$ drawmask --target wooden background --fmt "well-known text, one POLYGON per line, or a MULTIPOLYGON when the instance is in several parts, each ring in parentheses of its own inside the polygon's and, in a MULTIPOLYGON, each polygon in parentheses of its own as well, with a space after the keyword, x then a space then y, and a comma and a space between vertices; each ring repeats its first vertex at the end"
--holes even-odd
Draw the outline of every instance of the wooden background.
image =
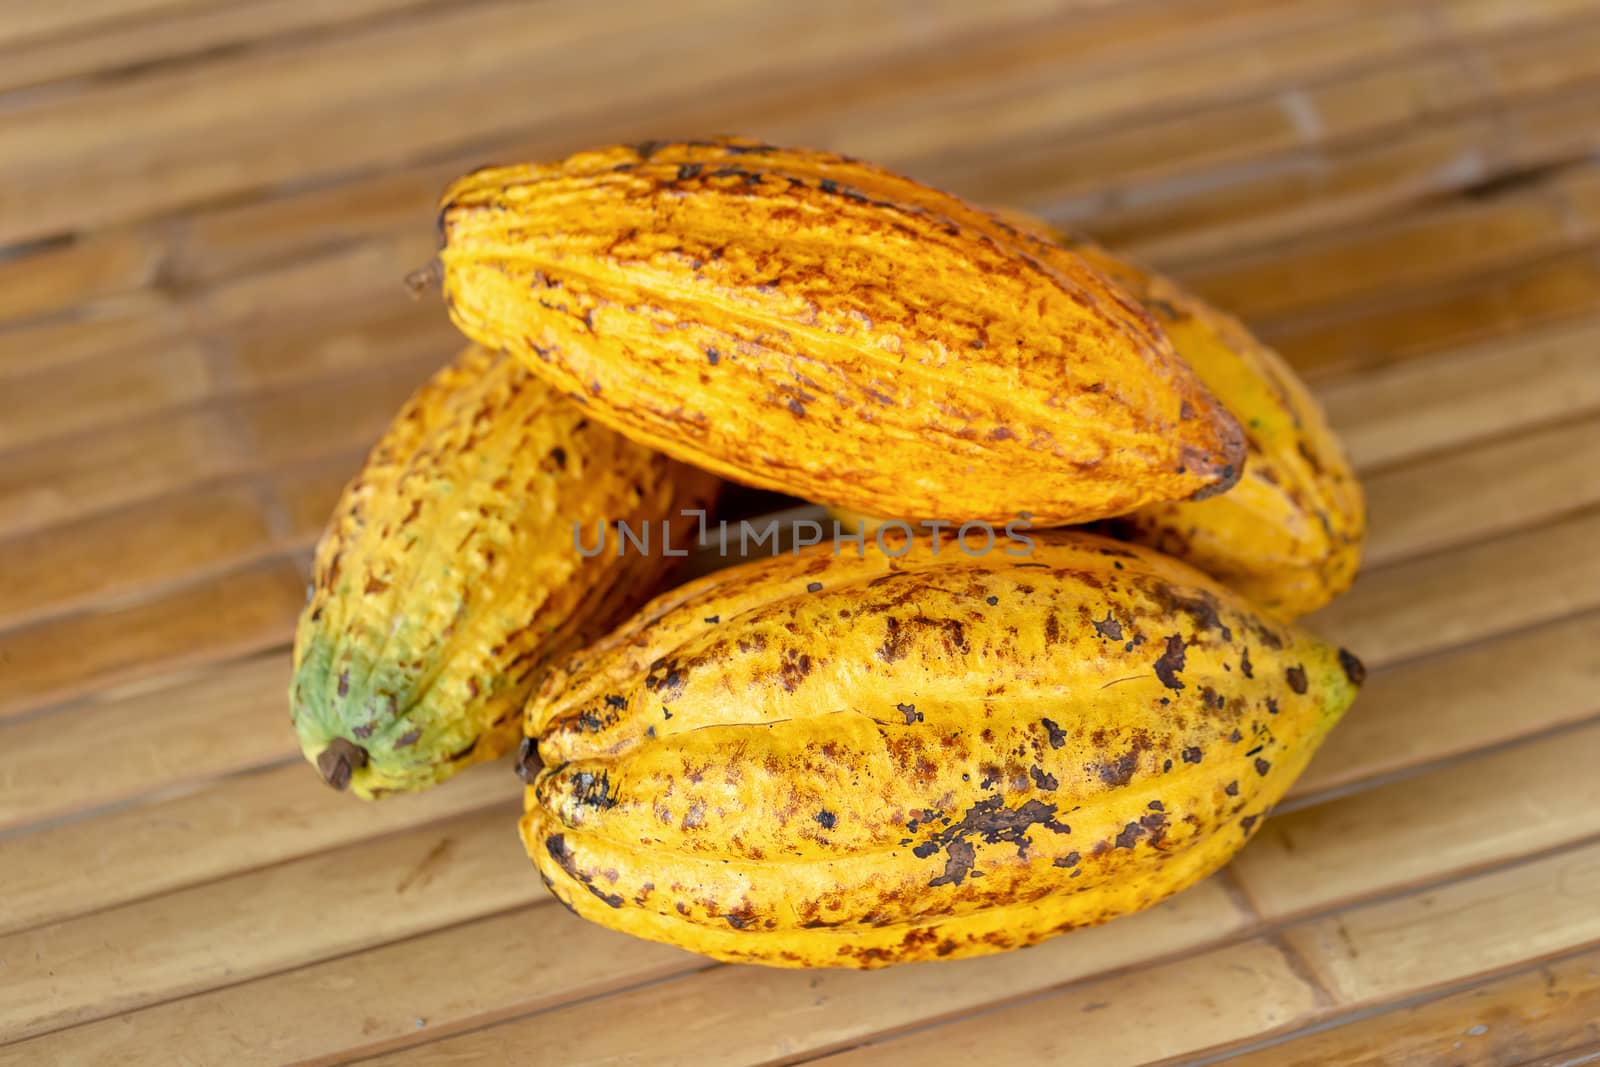
POLYGON ((972 1064, 1209 1062, 1236 1051, 1244 1064, 1577 1063, 1600 1057, 1600 202, 1600 0, 867 0, 512 3, 421 0, 0 0, 0 1034, 0 1064, 325 1062, 372 1056, 396 1063, 972 1064), (503 765, 480 768, 429 794, 366 805, 324 789, 300 758, 286 716, 287 647, 311 545, 341 483, 406 393, 457 344, 436 300, 410 301, 399 280, 434 251, 433 198, 463 168, 622 140, 733 131, 859 153, 967 195, 1077 225, 1170 271, 1249 320, 1314 382, 1366 479, 1373 523, 1370 559, 1354 591, 1311 623, 1375 668, 1366 692, 1288 803, 1228 870, 1154 911, 1003 957, 866 974, 729 968, 584 924, 551 902, 512 833, 519 786, 503 765))

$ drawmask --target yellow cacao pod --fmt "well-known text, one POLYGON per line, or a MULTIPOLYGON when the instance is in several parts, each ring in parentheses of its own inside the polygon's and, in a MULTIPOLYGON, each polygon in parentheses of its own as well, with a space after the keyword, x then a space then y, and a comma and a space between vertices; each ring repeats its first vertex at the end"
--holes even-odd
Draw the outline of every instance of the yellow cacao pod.
POLYGON ((1035 533, 1027 556, 1011 541, 980 557, 947 540, 833 555, 830 547, 741 565, 665 593, 620 629, 552 674, 528 707, 523 841, 554 895, 580 915, 619 930, 727 960, 786 966, 872 966, 1009 950, 1146 907, 1217 869, 1242 846, 1352 700, 1363 675, 1356 657, 1264 616, 1199 572, 1150 550, 1075 530, 1035 533))
POLYGON ((1239 477, 1245 448, 1237 425, 1192 375, 1145 310, 1064 247, 949 196, 857 160, 742 140, 612 147, 549 164, 486 168, 454 182, 441 204, 443 290, 451 316, 468 337, 518 356, 537 373, 584 403, 590 415, 637 440, 738 481, 876 514, 1004 522, 1025 510, 1040 524, 1082 522, 1125 512, 1151 501, 1203 497, 1223 491, 1239 477))
POLYGON ((1349 587, 1358 569, 1365 532, 1365 503, 1357 477, 1318 403, 1280 355, 1254 337, 1243 324, 1167 278, 1112 253, 1081 236, 1053 231, 1037 220, 1008 216, 1060 241, 1134 296, 1158 321, 1179 354, 1240 423, 1249 449, 1241 481, 1224 495, 1201 501, 1156 501, 1108 524, 1116 536, 1144 543, 1189 562, 1230 585, 1277 618, 1292 619, 1318 609, 1349 587))
POLYGON ((632 443, 597 423, 511 359, 472 347, 413 395, 343 494, 317 550, 309 596, 297 629, 290 706, 304 752, 331 785, 370 798, 392 791, 424 788, 472 763, 498 756, 517 742, 522 706, 549 663, 623 619, 653 594, 672 559, 658 551, 581 558, 573 523, 585 524, 584 550, 593 550, 596 522, 675 523, 680 540, 689 535, 679 510, 707 499, 713 479, 632 443))

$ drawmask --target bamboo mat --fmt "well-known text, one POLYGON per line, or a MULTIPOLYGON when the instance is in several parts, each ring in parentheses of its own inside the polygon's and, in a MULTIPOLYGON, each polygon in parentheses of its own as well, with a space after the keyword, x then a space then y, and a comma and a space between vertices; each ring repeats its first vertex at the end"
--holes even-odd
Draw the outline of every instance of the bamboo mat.
POLYGON ((1570 1064, 1600 1056, 1600 322, 1600 0, 992 0, 611 3, 405 0, 12 0, 0 9, 0 939, 0 1064, 383 1062, 403 1063, 1016 1064, 1570 1064), (861 154, 976 199, 1034 211, 1144 257, 1245 318, 1311 379, 1363 473, 1373 515, 1369 560, 1353 592, 1309 622, 1374 668, 1361 699, 1280 811, 1229 869, 1154 910, 1010 955, 865 974, 731 968, 584 924, 552 903, 514 839, 520 784, 500 765, 476 769, 434 792, 367 805, 324 789, 300 758, 286 716, 287 644, 303 594, 308 551, 342 483, 401 399, 457 345, 437 301, 411 302, 399 280, 434 251, 433 199, 449 176, 484 161, 551 157, 595 143, 732 131, 861 154))

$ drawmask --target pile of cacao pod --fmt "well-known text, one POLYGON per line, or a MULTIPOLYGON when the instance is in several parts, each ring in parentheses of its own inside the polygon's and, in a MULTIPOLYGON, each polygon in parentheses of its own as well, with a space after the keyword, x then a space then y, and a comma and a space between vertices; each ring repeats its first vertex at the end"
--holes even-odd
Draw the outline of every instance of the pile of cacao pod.
POLYGON ((443 196, 438 274, 449 316, 474 344, 412 397, 345 492, 320 546, 295 648, 291 709, 306 755, 330 785, 367 798, 426 787, 512 749, 527 786, 521 837, 551 892, 579 916, 723 959, 787 966, 872 966, 1005 950, 1144 908, 1216 870, 1243 845, 1351 702, 1364 674, 1358 660, 1291 624, 1351 583, 1365 526, 1360 488, 1315 402, 1282 361, 1239 324, 1163 278, 1031 219, 991 212, 851 158, 732 139, 608 148, 550 164, 486 168, 459 179, 443 196), (722 478, 825 505, 852 536, 738 562, 674 586, 670 545, 695 540, 722 478), (582 548, 606 524, 659 531, 656 547, 582 548))

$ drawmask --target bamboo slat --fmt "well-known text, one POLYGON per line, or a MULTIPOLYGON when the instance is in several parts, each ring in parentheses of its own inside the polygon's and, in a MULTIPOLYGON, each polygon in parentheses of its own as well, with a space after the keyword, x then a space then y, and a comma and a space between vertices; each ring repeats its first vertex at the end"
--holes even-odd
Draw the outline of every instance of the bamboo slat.
MULTIPOLYGON (((51 924, 0 936, 0 958, 7 960, 7 995, 0 1003, 0 1030, 15 1038, 114 1014, 195 991, 278 971, 526 904, 546 894, 529 867, 514 833, 516 804, 503 805, 429 824, 409 833, 370 837, 334 850, 51 924)), ((80 877, 120 877, 118 866, 91 866, 80 877)))
MULTIPOLYGON (((262 45, 292 34, 339 31, 360 20, 379 16, 392 18, 425 4, 428 0, 325 0, 312 4, 285 3, 280 0, 235 0, 225 5, 194 4, 171 0, 165 4, 153 4, 137 22, 124 17, 109 21, 75 25, 55 24, 49 36, 0 51, 0 92, 75 77, 121 71, 221 49, 262 45)), ((59 19, 62 6, 78 10, 82 5, 55 5, 59 19)))
POLYGON ((1319 805, 1271 819, 1230 869, 1264 920, 1279 920, 1433 879, 1440 869, 1465 871, 1575 844, 1600 835, 1600 779, 1589 771, 1600 752, 1600 725, 1591 725, 1319 805))
POLYGON ((301 565, 281 559, 267 561, 151 599, 120 607, 63 617, 0 635, 0 661, 6 664, 6 687, 0 695, 0 719, 163 671, 255 652, 278 643, 293 624, 305 597, 305 578, 301 565))
MULTIPOLYGON (((1462 881, 1429 893, 1355 909, 1286 929, 1281 946, 1256 941, 1164 968, 1138 971, 988 1014, 974 1016, 819 1061, 835 1067, 845 1064, 960 1063, 1002 1041, 1010 1063, 1057 1063, 1080 1026, 1062 1027, 1064 1017, 1080 1023, 1088 997, 1108 1011, 1119 1004, 1131 1014, 1124 1028, 1138 1044, 1133 1062, 1219 1051, 1218 1047, 1262 1038, 1368 1003, 1380 995, 1413 995, 1496 971, 1509 963, 1581 947, 1600 938, 1593 898, 1599 890, 1600 846, 1590 846, 1512 869, 1462 881), (1252 971, 1264 980, 1245 995, 1229 995, 1239 971, 1222 963, 1223 957, 1287 952, 1282 967, 1252 971), (1234 1022, 1220 1031, 1205 1028, 1207 1017, 1234 1022), (1168 1025, 1167 1004, 1181 1004, 1177 1025, 1168 1025), (1158 1018, 1160 1026, 1135 1024, 1158 1018), (1201 1002, 1188 1009, 1189 997, 1201 1002)), ((442 1043, 443 1055, 423 1047, 419 1059, 439 1063, 472 1040, 472 1036, 442 1043)), ((1098 1037, 1091 1047, 1116 1049, 1115 1036, 1098 1037)), ((480 1047, 492 1030, 478 1037, 480 1047)))
POLYGON ((1590 514, 1437 554, 1359 577, 1349 593, 1307 619, 1307 625, 1333 642, 1350 647, 1377 664, 1388 664, 1600 607, 1600 555, 1592 550, 1600 540, 1600 512, 1590 514))
POLYGON ((1600 615, 1591 612, 1417 659, 1372 675, 1361 696, 1293 787, 1292 798, 1310 798, 1523 737, 1568 726, 1600 714, 1600 662, 1590 653, 1600 638, 1600 615))
MULTIPOLYGON (((1589 951, 1490 981, 1440 998, 1269 1045, 1227 1061, 1234 1067, 1374 1067, 1393 1062, 1442 1062, 1450 1059, 1531 1066, 1530 1060, 1600 1040, 1600 952, 1589 951)), ((1561 1061, 1573 1067, 1583 1059, 1572 1055, 1561 1061)))

